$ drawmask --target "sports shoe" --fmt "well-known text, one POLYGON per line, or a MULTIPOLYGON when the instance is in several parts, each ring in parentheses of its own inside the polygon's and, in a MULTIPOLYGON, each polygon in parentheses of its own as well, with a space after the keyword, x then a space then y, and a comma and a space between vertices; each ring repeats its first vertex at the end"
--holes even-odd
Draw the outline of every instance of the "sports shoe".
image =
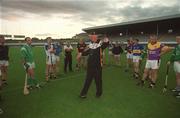
POLYGON ((96 98, 100 98, 102 96, 100 95, 96 95, 96 98))
POLYGON ((37 89, 40 89, 41 87, 38 83, 36 86, 37 89))
POLYGON ((173 92, 180 92, 180 90, 178 90, 175 88, 170 90, 173 92))
POLYGON ((2 80, 2 84, 4 85, 8 85, 7 81, 6 80, 2 80))
POLYGON ((150 84, 148 88, 153 89, 155 86, 156 85, 150 84))
POLYGON ((136 84, 138 86, 142 86, 143 87, 145 83, 142 79, 141 81, 136 84))
POLYGON ((2 96, 0 94, 0 101, 2 101, 2 96))
POLYGON ((180 91, 176 96, 176 98, 180 98, 180 91))
POLYGON ((125 69, 125 72, 128 72, 128 69, 125 69))
POLYGON ((86 95, 80 95, 79 97, 83 99, 87 98, 86 95))
POLYGON ((0 114, 3 114, 3 111, 0 107, 0 114))
POLYGON ((178 91, 174 88, 175 89, 171 89, 172 92, 176 92, 178 91))
POLYGON ((27 89, 32 90, 34 88, 31 86, 27 86, 27 89))

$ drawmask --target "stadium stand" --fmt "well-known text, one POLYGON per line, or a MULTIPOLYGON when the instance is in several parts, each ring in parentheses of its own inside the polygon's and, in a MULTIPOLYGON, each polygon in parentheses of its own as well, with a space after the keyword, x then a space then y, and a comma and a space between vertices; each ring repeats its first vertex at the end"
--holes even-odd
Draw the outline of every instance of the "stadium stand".
POLYGON ((176 35, 180 34, 180 28, 179 30, 180 24, 180 14, 174 14, 176 15, 164 16, 155 18, 151 18, 140 20, 126 22, 114 24, 99 26, 82 29, 86 32, 89 33, 96 32, 96 34, 105 34, 109 36, 110 40, 115 41, 117 41, 126 42, 128 38, 133 37, 133 38, 137 38, 141 41, 139 42, 147 42, 150 34, 157 34, 159 38, 162 42, 169 43, 173 43, 176 35))

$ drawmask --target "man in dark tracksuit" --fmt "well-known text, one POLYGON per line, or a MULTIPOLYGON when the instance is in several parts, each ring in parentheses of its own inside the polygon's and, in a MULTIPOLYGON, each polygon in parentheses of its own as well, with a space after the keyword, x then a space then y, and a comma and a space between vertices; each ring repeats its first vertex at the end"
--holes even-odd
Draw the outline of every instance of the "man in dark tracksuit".
POLYGON ((69 71, 72 71, 72 54, 73 48, 68 42, 68 44, 64 46, 65 53, 64 64, 64 70, 65 74, 67 71, 67 67, 69 64, 69 71))
POLYGON ((109 41, 107 39, 102 42, 97 40, 97 36, 95 35, 91 35, 90 40, 91 38, 92 43, 88 46, 88 49, 87 49, 80 54, 80 55, 84 56, 89 55, 88 59, 87 68, 87 73, 86 78, 83 89, 82 90, 80 94, 81 99, 82 98, 86 98, 86 95, 93 79, 95 79, 96 87, 96 97, 100 97, 102 94, 102 63, 103 65, 102 61, 103 57, 102 59, 102 53, 103 49, 104 49, 109 45, 109 41))

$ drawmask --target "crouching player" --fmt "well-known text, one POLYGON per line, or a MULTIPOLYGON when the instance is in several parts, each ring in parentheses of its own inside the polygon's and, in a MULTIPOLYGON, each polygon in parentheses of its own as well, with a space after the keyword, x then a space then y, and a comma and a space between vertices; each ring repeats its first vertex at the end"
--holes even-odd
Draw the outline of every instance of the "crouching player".
POLYGON ((176 87, 171 91, 176 92, 178 93, 176 97, 179 98, 180 98, 180 36, 177 36, 176 39, 177 45, 174 50, 170 59, 170 62, 168 63, 172 62, 170 63, 174 63, 174 70, 176 74, 176 87))
POLYGON ((107 46, 108 48, 109 42, 110 41, 106 38, 102 43, 101 41, 97 39, 97 35, 90 35, 90 40, 91 38, 92 43, 90 43, 88 47, 90 47, 78 55, 81 56, 81 55, 84 56, 89 55, 88 59, 86 80, 85 81, 84 86, 80 94, 81 99, 82 98, 86 98, 86 95, 93 79, 95 80, 96 86, 96 97, 100 97, 102 94, 102 66, 103 64, 102 59, 103 61, 102 56, 102 50, 104 50, 107 46))
POLYGON ((35 86, 36 88, 40 88, 40 86, 37 81, 34 75, 35 64, 33 56, 32 48, 31 45, 32 41, 30 37, 26 37, 25 39, 26 43, 27 44, 23 45, 21 49, 22 61, 23 64, 25 69, 28 76, 28 79, 27 84, 29 89, 31 89, 35 86))
POLYGON ((142 45, 139 44, 139 40, 138 39, 134 39, 133 41, 134 43, 132 51, 133 53, 133 61, 134 73, 133 77, 136 79, 138 79, 140 75, 139 74, 140 67, 139 63, 140 65, 140 60, 143 49, 142 45))

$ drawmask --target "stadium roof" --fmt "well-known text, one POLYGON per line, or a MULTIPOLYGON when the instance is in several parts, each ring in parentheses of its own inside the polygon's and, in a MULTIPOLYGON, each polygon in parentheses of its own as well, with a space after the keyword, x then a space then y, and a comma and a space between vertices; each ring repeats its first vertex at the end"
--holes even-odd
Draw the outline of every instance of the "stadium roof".
POLYGON ((135 24, 145 23, 150 22, 155 22, 160 21, 173 19, 180 18, 180 14, 176 14, 174 15, 164 16, 160 17, 150 18, 139 20, 125 22, 113 24, 98 26, 92 27, 81 29, 86 32, 98 29, 103 29, 115 27, 121 26, 125 26, 135 24))

